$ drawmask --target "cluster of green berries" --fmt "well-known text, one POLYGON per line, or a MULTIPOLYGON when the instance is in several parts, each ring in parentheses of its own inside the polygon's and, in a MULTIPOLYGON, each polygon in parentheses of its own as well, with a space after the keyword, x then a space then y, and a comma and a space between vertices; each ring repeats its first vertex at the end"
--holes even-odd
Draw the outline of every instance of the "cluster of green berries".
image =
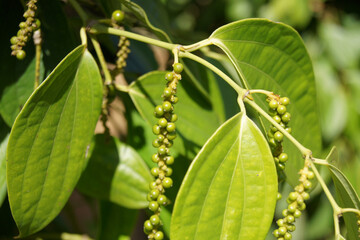
MULTIPOLYGON (((119 40, 118 47, 116 65, 118 70, 121 70, 126 67, 126 60, 130 51, 129 47, 130 45, 130 41, 125 36, 121 36, 119 40)), ((123 21, 125 17, 125 13, 123 11, 119 10, 115 10, 112 14, 112 19, 111 17, 113 27, 120 29, 125 29, 123 27, 119 25, 123 21)))
POLYGON ((151 217, 144 222, 144 232, 148 235, 148 239, 161 240, 164 238, 164 234, 160 229, 161 224, 160 215, 161 206, 166 206, 169 202, 165 194, 165 189, 172 187, 173 181, 171 177, 172 173, 172 167, 168 167, 174 163, 174 157, 170 155, 170 149, 173 145, 173 141, 176 137, 176 128, 175 123, 178 118, 174 111, 174 106, 178 101, 178 97, 176 96, 178 80, 181 80, 181 73, 183 70, 183 66, 180 62, 173 65, 173 71, 166 73, 165 77, 167 84, 162 95, 163 99, 162 104, 155 107, 154 112, 154 116, 158 119, 158 123, 153 126, 153 132, 157 137, 153 140, 152 145, 157 149, 157 153, 152 155, 152 161, 158 165, 151 169, 151 174, 157 179, 149 184, 150 191, 147 197, 149 202, 149 208, 152 213, 151 217))
MULTIPOLYGON (((290 102, 289 98, 285 97, 280 98, 279 96, 275 96, 274 98, 268 99, 269 111, 275 121, 281 126, 289 133, 291 133, 291 129, 288 125, 290 121, 291 115, 287 110, 287 106, 290 102)), ((284 136, 275 126, 271 125, 268 134, 268 139, 274 158, 277 168, 278 172, 285 170, 285 164, 288 159, 288 155, 283 151, 282 143, 284 136)))
POLYGON ((25 58, 26 54, 23 48, 26 44, 26 43, 31 37, 33 32, 40 28, 40 23, 39 19, 36 19, 35 16, 37 8, 36 4, 37 0, 30 0, 27 4, 27 9, 23 15, 26 20, 20 23, 19 25, 20 29, 17 34, 17 36, 13 36, 10 40, 12 53, 11 54, 17 57, 17 59, 21 60, 25 58))
POLYGON ((295 220, 301 216, 302 212, 306 207, 305 200, 309 200, 310 196, 308 192, 312 187, 312 183, 310 180, 314 178, 315 176, 313 172, 308 169, 310 168, 306 165, 300 172, 300 176, 299 180, 300 184, 296 186, 293 192, 290 192, 287 199, 288 207, 282 211, 283 218, 277 220, 278 229, 274 230, 273 235, 279 240, 289 240, 293 238, 291 232, 295 231, 295 220))
POLYGON ((129 48, 130 44, 130 41, 125 36, 121 36, 119 40, 118 47, 117 58, 116 63, 117 69, 122 69, 126 67, 126 59, 128 58, 128 54, 131 52, 129 48))

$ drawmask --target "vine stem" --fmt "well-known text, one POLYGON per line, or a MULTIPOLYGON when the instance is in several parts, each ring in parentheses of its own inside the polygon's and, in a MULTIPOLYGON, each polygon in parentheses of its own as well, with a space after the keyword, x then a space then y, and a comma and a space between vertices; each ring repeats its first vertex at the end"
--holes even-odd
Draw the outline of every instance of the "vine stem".
POLYGON ((112 82, 112 78, 110 73, 107 67, 105 59, 99 43, 94 36, 90 36, 90 38, 94 47, 96 53, 98 57, 99 61, 104 73, 105 78, 104 85, 110 85, 112 82))
POLYGON ((134 33, 123 30, 105 26, 101 24, 94 24, 94 25, 90 27, 89 32, 93 34, 108 34, 120 36, 124 36, 128 38, 146 43, 160 47, 167 49, 171 51, 178 46, 175 44, 169 43, 155 39, 144 36, 134 33))
POLYGON ((299 142, 290 134, 282 127, 269 115, 258 105, 253 101, 247 98, 246 98, 243 100, 247 103, 259 113, 264 117, 272 124, 297 147, 304 157, 305 156, 311 156, 312 154, 311 150, 306 148, 299 142))
POLYGON ((35 61, 36 59, 35 66, 35 74, 34 89, 35 89, 39 86, 40 82, 40 76, 41 58, 41 48, 42 50, 41 43, 42 45, 41 30, 39 29, 34 32, 33 37, 35 48, 36 53, 35 54, 35 61))
POLYGON ((248 95, 249 91, 241 87, 235 83, 232 79, 219 69, 218 68, 207 61, 189 52, 180 52, 179 55, 181 57, 185 57, 193 60, 203 65, 211 70, 218 75, 232 87, 238 94, 238 102, 241 112, 246 112, 246 109, 244 103, 244 98, 248 95))

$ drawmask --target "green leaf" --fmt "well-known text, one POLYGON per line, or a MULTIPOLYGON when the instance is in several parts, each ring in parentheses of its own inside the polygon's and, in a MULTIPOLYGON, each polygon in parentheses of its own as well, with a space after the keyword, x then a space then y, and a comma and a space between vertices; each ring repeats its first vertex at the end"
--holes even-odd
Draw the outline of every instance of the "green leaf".
POLYGON ((164 13, 163 11, 159 11, 159 3, 154 5, 154 1, 149 2, 149 1, 144 2, 144 4, 147 4, 148 12, 152 13, 148 16, 153 16, 150 23, 150 21, 147 15, 143 8, 137 4, 132 1, 128 0, 120 0, 124 7, 125 6, 127 10, 133 13, 136 17, 139 20, 155 34, 159 39, 167 42, 171 42, 171 41, 168 35, 162 30, 158 27, 164 27, 164 29, 168 29, 167 25, 163 25, 168 22, 168 21, 164 14, 158 14, 160 13, 164 13), (153 21, 154 25, 152 23, 153 21))
POLYGON ((102 101, 102 86, 101 77, 96 63, 89 52, 85 50, 85 46, 79 46, 65 58, 31 96, 16 119, 10 135, 7 151, 7 176, 9 200, 13 216, 20 232, 20 237, 27 236, 43 228, 56 217, 67 201, 75 186, 86 163, 87 151, 100 113, 102 101))
POLYGON ((138 216, 138 210, 133 210, 124 208, 110 202, 102 201, 100 203, 100 228, 97 234, 97 239, 104 240, 130 240, 132 232, 136 224, 138 216))
MULTIPOLYGON (((321 147, 321 134, 319 122, 319 118, 317 113, 315 83, 313 70, 311 62, 302 40, 297 32, 289 26, 263 19, 249 19, 235 22, 219 28, 210 36, 210 41, 219 47, 226 53, 233 63, 242 79, 243 85, 250 89, 263 89, 271 91, 282 96, 290 97, 291 103, 287 108, 293 117, 290 123, 294 137, 305 146, 310 149, 315 155, 320 153, 321 147)), ((287 139, 284 143, 284 149, 289 155, 290 159, 287 163, 286 170, 288 181, 295 186, 298 181, 298 171, 303 167, 304 163, 301 154, 287 139)), ((263 97, 254 96, 258 104, 262 106, 264 110, 269 109, 263 97)), ((268 127, 270 125, 265 121, 268 127)))
MULTIPOLYGON (((201 147, 221 123, 222 117, 212 110, 212 106, 206 101, 186 78, 186 76, 184 76, 178 87, 179 104, 175 105, 175 111, 179 118, 176 123, 178 136, 173 147, 185 156, 194 156, 201 147)), ((158 121, 153 115, 153 110, 155 106, 161 104, 162 100, 161 96, 166 85, 165 72, 156 71, 144 75, 130 85, 130 91, 129 93, 136 107, 142 116, 152 125, 158 121)))
MULTIPOLYGON (((329 168, 335 187, 337 199, 337 202, 341 208, 351 208, 360 209, 360 200, 356 192, 353 187, 349 181, 346 177, 338 168, 331 164, 327 167, 329 168)), ((345 221, 345 225, 347 230, 347 238, 355 240, 356 239, 360 239, 358 232, 357 218, 354 213, 343 213, 343 217, 345 221)), ((337 162, 338 155, 337 151, 332 150, 327 158, 327 162, 331 159, 335 159, 337 162)))
POLYGON ((8 144, 9 134, 2 140, 2 141, 0 144, 0 206, 1 206, 5 198, 6 194, 6 153, 6 149, 8 144))
POLYGON ((103 135, 97 135, 94 140, 94 149, 90 158, 88 164, 81 177, 77 186, 80 191, 93 197, 103 200, 108 200, 112 202, 128 208, 144 208, 149 204, 146 198, 148 191, 148 187, 153 178, 145 163, 135 150, 129 146, 112 137, 107 137, 103 135))
POLYGON ((264 239, 272 222, 276 202, 277 186, 277 177, 272 155, 265 138, 255 124, 245 114, 241 113, 224 123, 206 143, 192 163, 185 177, 177 197, 174 208, 171 226, 171 239, 197 239, 264 239))

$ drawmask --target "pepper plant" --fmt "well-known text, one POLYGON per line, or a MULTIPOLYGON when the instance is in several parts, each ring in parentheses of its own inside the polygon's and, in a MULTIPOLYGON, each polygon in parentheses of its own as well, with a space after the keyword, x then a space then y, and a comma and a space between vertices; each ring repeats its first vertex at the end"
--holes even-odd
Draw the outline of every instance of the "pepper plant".
MULTIPOLYGON (((333 210, 334 233, 336 239, 359 239, 360 211, 359 198, 347 178, 335 165, 337 153, 335 148, 324 158, 316 101, 315 80, 311 61, 300 35, 290 26, 265 19, 245 19, 221 26, 205 39, 192 44, 182 44, 152 23, 141 6, 128 0, 108 1, 84 1, 68 0, 65 7, 77 14, 81 22, 68 26, 59 1, 42 1, 30 0, 25 6, 24 19, 18 26, 11 24, 16 36, 8 36, 11 43, 9 54, 2 54, 2 63, 8 61, 1 69, 13 84, 3 90, 0 105, 4 136, 1 145, 1 171, 5 170, 6 158, 6 186, 3 172, 0 176, 2 202, 7 192, 12 215, 22 238, 38 233, 58 216, 75 188, 83 194, 99 201, 101 220, 97 234, 97 239, 116 239, 121 235, 129 237, 139 211, 130 209, 146 209, 142 230, 148 239, 264 239, 271 234, 274 239, 291 239, 298 219, 302 217, 315 185, 324 192, 333 210), (116 138, 111 123, 112 111, 121 102, 126 121, 120 120, 114 125, 127 125, 125 133, 116 138), (319 170, 321 165, 330 174, 337 194, 336 200, 319 170), (159 53, 166 60, 165 69, 156 69, 154 56, 159 53), (276 204, 283 200, 281 218, 275 214, 276 204), (287 185, 293 189, 281 201, 281 194, 287 185), (111 225, 114 216, 122 222, 122 226, 111 225), (89 11, 95 4, 101 11, 89 11), (55 26, 60 24, 63 30, 53 31, 55 26), (97 123, 102 129, 94 134, 97 123), (344 228, 340 228, 340 219, 344 219, 344 228)), ((12 15, 2 10, 21 4, 13 1, 1 3, 1 12, 11 20, 12 15)))

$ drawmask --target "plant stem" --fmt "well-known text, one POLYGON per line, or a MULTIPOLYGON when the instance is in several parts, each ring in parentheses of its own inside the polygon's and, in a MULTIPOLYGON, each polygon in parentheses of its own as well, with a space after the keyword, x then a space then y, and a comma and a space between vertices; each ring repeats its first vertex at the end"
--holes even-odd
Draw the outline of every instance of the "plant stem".
POLYGON ((76 0, 68 0, 70 4, 71 4, 82 20, 82 21, 84 25, 86 24, 88 19, 88 15, 86 13, 78 3, 76 0))
POLYGON ((198 42, 190 45, 182 46, 182 50, 189 52, 191 52, 197 50, 201 48, 212 44, 212 43, 209 39, 205 39, 203 40, 198 42))
POLYGON ((34 32, 33 36, 35 47, 35 68, 35 74, 34 89, 35 89, 39 86, 40 82, 40 75, 41 57, 41 43, 42 45, 41 30, 39 29, 34 32))
POLYGON ((351 213, 349 212, 353 213, 358 214, 356 215, 360 216, 360 210, 352 208, 342 208, 341 211, 341 213, 351 213))
POLYGON ((259 106, 253 101, 247 98, 245 98, 244 101, 250 105, 252 107, 259 113, 264 117, 273 125, 297 147, 304 157, 305 156, 311 156, 311 150, 310 150, 305 147, 299 142, 289 133, 282 127, 269 115, 259 106))
POLYGON ((96 40, 94 36, 92 36, 90 37, 94 47, 96 53, 98 57, 99 61, 104 73, 105 78, 104 85, 110 85, 112 82, 112 78, 110 73, 107 67, 107 65, 102 51, 100 45, 97 40, 96 40))
POLYGON ((211 70, 219 76, 231 86, 239 95, 244 96, 247 91, 248 90, 244 89, 235 83, 232 79, 219 69, 218 68, 207 61, 191 53, 187 52, 180 52, 180 57, 185 57, 193 60, 203 65, 211 70))
POLYGON ((268 90, 256 89, 252 89, 254 90, 249 90, 249 92, 250 94, 257 93, 263 94, 267 96, 273 95, 273 92, 267 91, 268 90))
POLYGON ((321 159, 313 158, 312 161, 316 164, 320 165, 329 166, 329 165, 328 161, 321 159))
POLYGON ((93 34, 103 34, 105 33, 120 36, 124 36, 128 38, 146 43, 160 47, 167 49, 171 51, 179 45, 169 43, 155 39, 144 36, 134 33, 123 30, 105 26, 100 24, 96 24, 91 27, 89 31, 93 34))

